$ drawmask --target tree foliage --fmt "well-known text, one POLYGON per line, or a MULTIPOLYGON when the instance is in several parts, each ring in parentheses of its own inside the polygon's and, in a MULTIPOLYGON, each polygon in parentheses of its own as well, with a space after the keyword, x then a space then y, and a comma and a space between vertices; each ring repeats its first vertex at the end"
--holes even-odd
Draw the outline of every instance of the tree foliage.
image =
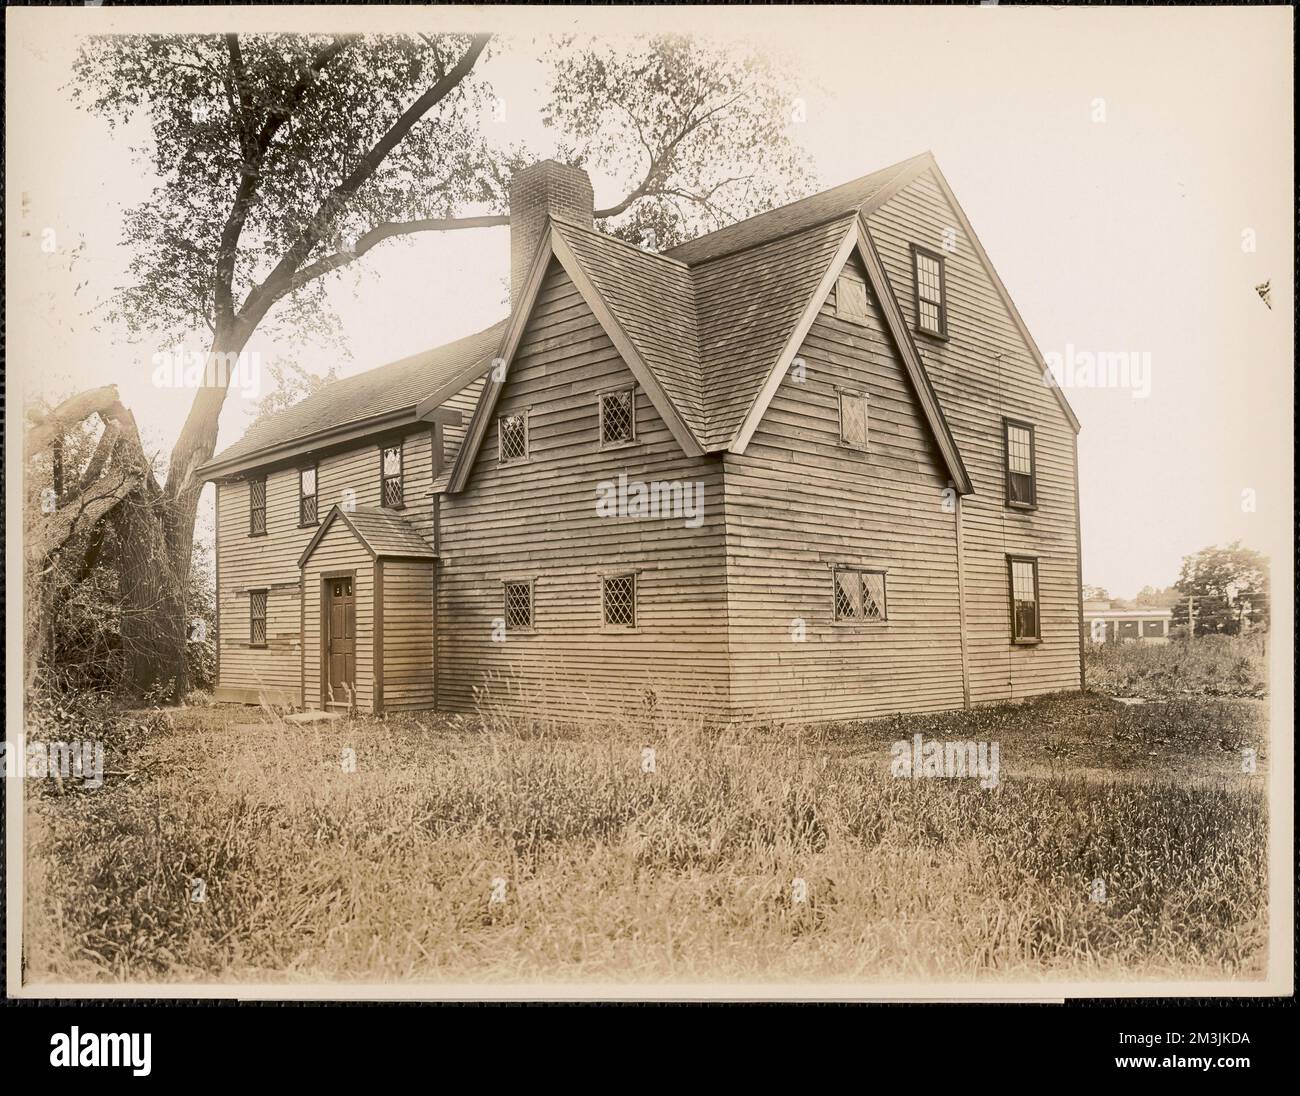
POLYGON ((1173 606, 1172 623, 1185 630, 1188 618, 1187 597, 1195 598, 1195 635, 1217 634, 1236 635, 1244 631, 1267 627, 1269 622, 1269 575, 1267 558, 1255 550, 1242 547, 1239 540, 1225 547, 1208 547, 1184 558, 1175 588, 1180 596, 1173 606))

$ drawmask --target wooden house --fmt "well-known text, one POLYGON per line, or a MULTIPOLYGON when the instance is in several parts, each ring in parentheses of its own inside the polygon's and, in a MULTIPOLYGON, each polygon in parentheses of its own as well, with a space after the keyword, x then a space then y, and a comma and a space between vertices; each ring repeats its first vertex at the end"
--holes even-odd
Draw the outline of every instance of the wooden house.
POLYGON ((652 704, 699 710, 715 718, 854 719, 907 710, 943 710, 1081 687, 1083 642, 1076 439, 1079 424, 932 156, 928 153, 656 254, 595 231, 591 185, 582 170, 546 160, 520 172, 511 184, 511 314, 485 332, 339 382, 257 426, 205 466, 217 489, 219 700, 384 710, 424 708, 466 712, 483 703, 577 718, 652 704))

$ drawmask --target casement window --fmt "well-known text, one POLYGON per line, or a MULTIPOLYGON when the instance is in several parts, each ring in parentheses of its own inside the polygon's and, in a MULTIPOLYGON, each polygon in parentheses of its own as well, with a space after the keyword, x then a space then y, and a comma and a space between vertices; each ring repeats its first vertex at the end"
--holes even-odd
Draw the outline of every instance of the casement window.
POLYGON ((313 526, 318 524, 317 491, 318 470, 316 466, 299 469, 299 526, 313 526))
POLYGON ((1005 500, 1008 506, 1031 508, 1036 505, 1035 448, 1034 427, 1030 424, 1004 418, 1005 490, 1005 500))
POLYGON ((865 324, 869 321, 866 287, 864 283, 842 274, 838 279, 836 289, 836 317, 860 324, 865 324))
POLYGON ((946 291, 943 256, 914 245, 912 249, 915 293, 916 327, 918 331, 942 337, 947 336, 946 291))
POLYGON ((534 628, 533 592, 533 583, 529 581, 505 581, 503 585, 504 610, 503 615, 507 631, 528 631, 534 628))
POLYGON ((1007 561, 1010 592, 1012 642, 1017 643, 1037 643, 1041 640, 1039 602, 1038 563, 1037 558, 1008 556, 1007 561))
POLYGON ((635 629, 637 622, 636 589, 637 585, 635 573, 605 577, 602 581, 602 606, 604 627, 614 629, 635 629))
POLYGON ((598 398, 599 414, 600 444, 602 448, 635 441, 635 410, 634 391, 629 389, 599 394, 598 398))
POLYGON ((840 437, 843 445, 858 449, 866 450, 868 441, 868 416, 867 403, 868 397, 864 394, 840 390, 839 395, 840 437))
POLYGON ((250 647, 265 647, 267 643, 267 604, 268 592, 264 590, 250 591, 250 647))
POLYGON ((880 571, 836 567, 833 574, 834 620, 863 623, 887 621, 886 586, 886 572, 880 571))
POLYGON ((249 480, 249 536, 265 535, 267 531, 266 518, 266 491, 267 485, 266 476, 249 480))
POLYGON ((404 506, 403 470, 403 449, 401 440, 392 445, 381 447, 381 506, 388 508, 399 509, 404 506))
POLYGON ((520 413, 498 416, 499 464, 505 464, 525 461, 529 454, 528 415, 526 411, 520 413))

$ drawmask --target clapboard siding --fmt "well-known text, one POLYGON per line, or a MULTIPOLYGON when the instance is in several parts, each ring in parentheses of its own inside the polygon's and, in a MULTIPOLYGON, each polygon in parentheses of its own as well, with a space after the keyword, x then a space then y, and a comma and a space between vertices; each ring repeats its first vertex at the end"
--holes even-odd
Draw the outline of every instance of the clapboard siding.
MULTIPOLYGON (((869 289, 866 325, 839 318, 834 289, 798 351, 803 371, 786 374, 744 455, 726 458, 728 620, 733 714, 812 720, 868 717, 903 710, 932 710, 962 706, 962 690, 954 513, 944 507, 947 478, 927 424, 869 289), (886 570, 887 623, 851 624, 834 621, 832 569, 836 564, 886 570), (838 401, 841 388, 869 397, 869 448, 864 452, 841 445, 838 401)), ((855 256, 844 273, 866 289, 865 272, 855 256)))
POLYGON ((512 709, 570 717, 619 711, 643 703, 648 689, 670 704, 715 710, 726 705, 725 601, 720 461, 686 457, 643 391, 636 391, 637 443, 626 448, 599 450, 596 393, 635 379, 567 274, 552 262, 500 395, 495 415, 529 410, 530 460, 522 464, 499 466, 496 421, 491 423, 463 493, 443 498, 438 593, 439 704, 450 710, 471 710, 480 700, 512 709), (683 519, 606 518, 596 515, 597 485, 623 472, 633 481, 679 480, 704 484, 703 523, 686 529, 683 519), (601 576, 626 571, 637 572, 639 626, 635 632, 609 633, 602 630, 601 576), (492 636, 503 615, 503 580, 534 580, 534 631, 492 636))
POLYGON ((383 708, 387 711, 428 709, 435 706, 434 617, 434 566, 433 562, 387 559, 382 561, 383 602, 382 607, 383 637, 383 708))
POLYGON ((1036 362, 932 173, 928 170, 872 213, 868 225, 910 325, 915 321, 911 244, 926 246, 944 256, 949 338, 915 337, 976 491, 962 502, 966 611, 972 702, 977 703, 1017 698, 1081 685, 1079 590, 1074 431, 1036 362), (1027 513, 1004 506, 1002 417, 1027 420, 1035 425, 1038 509, 1027 513), (1006 554, 1038 555, 1043 643, 1035 647, 1010 644, 1006 554))
MULTIPOLYGON (((298 471, 296 466, 271 469, 267 474, 267 534, 249 537, 249 481, 224 481, 217 484, 217 519, 222 534, 218 598, 219 671, 222 688, 283 688, 301 694, 303 661, 300 640, 302 608, 299 597, 299 559, 318 526, 298 526, 298 471), (249 649, 249 590, 268 589, 268 648, 249 649)), ((344 451, 324 454, 318 460, 318 514, 322 521, 333 505, 379 506, 380 500, 379 440, 373 439, 344 451)), ((434 533, 432 428, 423 427, 403 436, 405 508, 399 513, 431 544, 434 533)), ((312 594, 308 591, 306 609, 312 612, 312 594)))
POLYGON ((322 695, 322 585, 326 575, 353 572, 353 589, 355 620, 355 665, 356 687, 355 706, 362 711, 373 711, 374 603, 374 561, 344 522, 336 520, 319 543, 303 569, 303 614, 305 704, 314 707, 329 703, 346 703, 352 698, 322 695))

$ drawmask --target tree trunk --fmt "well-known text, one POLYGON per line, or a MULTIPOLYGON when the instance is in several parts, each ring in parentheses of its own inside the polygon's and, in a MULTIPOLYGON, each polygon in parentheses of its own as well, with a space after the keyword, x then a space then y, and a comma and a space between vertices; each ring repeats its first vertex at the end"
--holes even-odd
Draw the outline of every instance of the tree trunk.
POLYGON ((181 700, 188 688, 186 651, 187 631, 186 593, 191 563, 196 514, 204 482, 195 472, 214 455, 220 418, 237 356, 242 353, 256 324, 236 323, 218 329, 209 352, 207 378, 217 382, 199 389, 171 454, 166 483, 155 520, 140 523, 153 532, 147 537, 124 539, 123 575, 132 575, 131 596, 124 609, 137 613, 142 626, 151 628, 151 636, 134 636, 141 641, 138 672, 132 675, 135 686, 174 679, 176 700, 181 700), (160 560, 165 566, 151 564, 151 560, 160 560))

